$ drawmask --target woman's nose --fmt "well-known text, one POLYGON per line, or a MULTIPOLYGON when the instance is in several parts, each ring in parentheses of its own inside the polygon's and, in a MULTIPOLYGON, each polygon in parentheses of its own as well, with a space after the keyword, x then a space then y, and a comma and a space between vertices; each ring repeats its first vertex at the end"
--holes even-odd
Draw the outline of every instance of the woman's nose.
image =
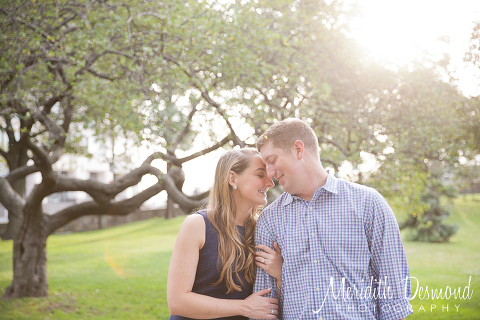
POLYGON ((272 179, 268 177, 266 177, 266 180, 265 185, 269 188, 271 188, 275 186, 275 185, 272 179))

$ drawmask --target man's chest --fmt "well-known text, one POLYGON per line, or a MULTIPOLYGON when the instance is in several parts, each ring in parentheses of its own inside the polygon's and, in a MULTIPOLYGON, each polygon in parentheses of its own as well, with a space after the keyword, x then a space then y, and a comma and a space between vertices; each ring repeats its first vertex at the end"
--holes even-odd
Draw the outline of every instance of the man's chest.
POLYGON ((298 205, 286 214, 283 222, 276 230, 278 243, 282 251, 286 268, 302 265, 315 267, 323 262, 341 266, 356 261, 360 263, 368 263, 370 255, 362 214, 358 213, 355 208, 346 206, 340 207, 323 206, 311 207, 298 205))

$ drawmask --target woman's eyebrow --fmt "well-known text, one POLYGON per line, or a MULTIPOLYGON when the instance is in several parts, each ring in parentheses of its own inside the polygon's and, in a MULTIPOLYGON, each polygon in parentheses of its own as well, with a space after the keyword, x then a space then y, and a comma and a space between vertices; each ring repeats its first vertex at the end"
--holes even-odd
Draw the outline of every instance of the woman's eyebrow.
POLYGON ((260 171, 258 170, 265 171, 266 171, 265 168, 259 168, 254 171, 260 171))

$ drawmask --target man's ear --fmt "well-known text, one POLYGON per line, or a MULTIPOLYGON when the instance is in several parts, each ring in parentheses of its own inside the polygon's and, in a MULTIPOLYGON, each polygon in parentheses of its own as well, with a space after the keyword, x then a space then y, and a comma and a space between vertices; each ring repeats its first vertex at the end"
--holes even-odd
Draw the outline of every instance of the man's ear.
POLYGON ((299 140, 298 140, 294 142, 293 146, 293 150, 298 160, 301 160, 305 154, 305 150, 303 141, 299 140))
POLYGON ((236 180, 237 174, 235 172, 231 171, 230 170, 228 177, 228 183, 233 187, 235 184, 236 186, 236 180))

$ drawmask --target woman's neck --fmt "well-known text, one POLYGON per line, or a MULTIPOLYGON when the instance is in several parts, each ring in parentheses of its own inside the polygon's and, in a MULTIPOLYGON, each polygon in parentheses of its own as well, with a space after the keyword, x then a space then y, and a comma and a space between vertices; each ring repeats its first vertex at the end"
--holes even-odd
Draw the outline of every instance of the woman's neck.
POLYGON ((252 208, 242 208, 238 206, 236 208, 236 214, 235 221, 236 225, 243 226, 245 225, 245 221, 247 220, 250 215, 252 208))

